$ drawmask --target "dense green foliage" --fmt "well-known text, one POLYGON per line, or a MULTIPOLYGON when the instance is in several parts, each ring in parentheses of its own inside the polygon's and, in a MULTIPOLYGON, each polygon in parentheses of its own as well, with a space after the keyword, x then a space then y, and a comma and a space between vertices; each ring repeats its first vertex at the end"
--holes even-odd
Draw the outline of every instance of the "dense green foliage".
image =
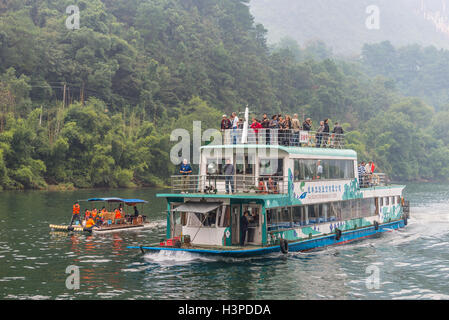
POLYGON ((367 70, 370 75, 381 75, 393 79, 399 90, 407 96, 416 96, 421 98, 430 104, 434 105, 437 110, 449 110, 449 92, 448 88, 449 78, 449 50, 439 50, 432 46, 428 47, 422 47, 418 45, 410 45, 396 49, 390 42, 386 41, 378 44, 364 45, 362 52, 362 61, 367 70))
POLYGON ((448 179, 449 173, 443 160, 449 155, 449 137, 438 123, 449 118, 448 110, 435 113, 434 109, 418 99, 401 97, 392 78, 367 76, 359 64, 332 59, 326 46, 318 42, 302 49, 295 43, 282 43, 271 51, 266 44, 266 29, 253 22, 246 1, 230 0, 78 0, 29 1, 25 0, 6 0, 0 7, 0 186, 7 189, 45 188, 47 184, 73 185, 77 187, 125 187, 162 184, 176 170, 169 160, 170 132, 175 128, 191 129, 193 120, 202 120, 202 128, 218 127, 221 114, 242 110, 247 104, 255 114, 280 112, 313 117, 316 126, 319 119, 328 118, 342 122, 348 133, 349 146, 357 150, 363 160, 374 159, 380 169, 399 179, 448 179), (66 7, 75 3, 80 7, 80 30, 69 30, 65 27, 66 7))

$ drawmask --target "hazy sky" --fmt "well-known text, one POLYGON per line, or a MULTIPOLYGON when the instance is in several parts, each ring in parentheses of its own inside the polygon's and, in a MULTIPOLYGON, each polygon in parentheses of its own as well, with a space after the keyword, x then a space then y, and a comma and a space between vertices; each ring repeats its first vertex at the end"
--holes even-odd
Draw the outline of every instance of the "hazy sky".
POLYGON ((289 0, 250 0, 251 11, 257 22, 263 23, 265 27, 269 30, 268 39, 271 43, 276 42, 280 39, 287 36, 296 40, 302 45, 311 40, 322 40, 332 47, 335 53, 358 53, 363 44, 389 40, 396 45, 404 45, 414 43, 449 48, 449 0, 289 0))

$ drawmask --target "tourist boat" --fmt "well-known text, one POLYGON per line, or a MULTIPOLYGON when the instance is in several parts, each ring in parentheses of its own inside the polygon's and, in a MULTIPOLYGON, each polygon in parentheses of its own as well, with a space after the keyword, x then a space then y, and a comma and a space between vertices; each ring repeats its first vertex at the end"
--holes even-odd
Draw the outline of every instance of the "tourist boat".
POLYGON ((380 173, 358 177, 357 153, 353 150, 344 148, 344 136, 329 135, 321 136, 312 132, 302 132, 270 130, 265 132, 261 130, 254 136, 246 123, 244 129, 225 132, 225 142, 221 144, 211 144, 201 147, 199 174, 186 177, 172 176, 172 192, 156 195, 167 199, 167 215, 166 240, 154 244, 128 247, 144 252, 179 251, 203 254, 238 257, 267 254, 273 252, 304 251, 331 245, 338 245, 404 227, 409 216, 408 203, 403 196, 404 185, 391 185, 385 175, 380 173), (250 212, 245 244, 241 245, 240 221, 244 212, 250 212), (224 167, 227 159, 235 166, 235 174, 225 176, 224 167), (227 178, 234 186, 234 192, 228 194, 225 186, 227 178))
POLYGON ((115 213, 113 212, 115 208, 123 207, 124 204, 129 207, 133 207, 135 206, 140 208, 139 212, 142 212, 143 206, 147 201, 139 199, 124 199, 113 197, 108 198, 92 198, 85 200, 78 200, 79 203, 87 203, 89 207, 82 208, 80 212, 81 217, 85 216, 83 210, 87 209, 91 210, 96 208, 99 212, 104 205, 106 212, 103 217, 103 224, 90 228, 85 228, 85 220, 80 225, 77 220, 72 226, 68 225, 50 225, 50 229, 57 231, 65 231, 99 233, 103 233, 116 231, 133 230, 145 229, 151 226, 145 215, 140 214, 136 216, 132 213, 128 215, 124 209, 124 217, 120 219, 115 219, 115 213))

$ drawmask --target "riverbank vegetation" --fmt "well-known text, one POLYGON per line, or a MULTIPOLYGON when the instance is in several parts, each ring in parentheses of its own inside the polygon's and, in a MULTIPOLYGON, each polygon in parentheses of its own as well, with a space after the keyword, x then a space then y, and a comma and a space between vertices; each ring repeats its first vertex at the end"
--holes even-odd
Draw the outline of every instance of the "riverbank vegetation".
MULTIPOLYGON (((374 46, 364 47, 365 62, 334 59, 324 44, 318 42, 303 48, 287 40, 272 48, 266 44, 266 31, 261 24, 255 24, 247 6, 248 1, 219 0, 113 0, 58 0, 46 1, 8 0, 0 6, 0 188, 9 189, 47 188, 51 184, 80 188, 95 187, 125 187, 163 185, 176 168, 170 161, 170 132, 176 128, 191 129, 193 119, 202 121, 202 128, 218 127, 222 114, 243 110, 247 104, 255 114, 281 112, 312 117, 316 126, 320 119, 329 118, 344 124, 350 147, 358 151, 361 160, 374 160, 379 168, 397 180, 441 180, 449 178, 449 170, 443 161, 449 157, 449 140, 444 123, 449 121, 449 105, 437 77, 429 78, 432 68, 418 80, 427 90, 404 92, 415 74, 397 72, 385 65, 387 72, 373 72, 378 64, 387 61, 376 55, 379 50, 374 46), (67 7, 74 4, 80 8, 80 30, 68 30, 65 24, 67 7)), ((427 59, 432 59, 433 49, 419 49, 427 59)), ((439 63, 448 65, 447 53, 441 53, 439 63)))

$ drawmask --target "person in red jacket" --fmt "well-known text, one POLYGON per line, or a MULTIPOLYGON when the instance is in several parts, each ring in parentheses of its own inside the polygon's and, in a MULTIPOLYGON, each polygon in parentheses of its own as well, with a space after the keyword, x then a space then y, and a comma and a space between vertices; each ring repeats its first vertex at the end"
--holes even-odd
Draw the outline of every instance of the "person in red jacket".
POLYGON ((256 118, 253 118, 252 121, 253 121, 250 127, 254 130, 254 133, 256 138, 255 140, 257 145, 258 141, 258 137, 259 129, 261 129, 263 128, 261 124, 260 124, 256 118))

